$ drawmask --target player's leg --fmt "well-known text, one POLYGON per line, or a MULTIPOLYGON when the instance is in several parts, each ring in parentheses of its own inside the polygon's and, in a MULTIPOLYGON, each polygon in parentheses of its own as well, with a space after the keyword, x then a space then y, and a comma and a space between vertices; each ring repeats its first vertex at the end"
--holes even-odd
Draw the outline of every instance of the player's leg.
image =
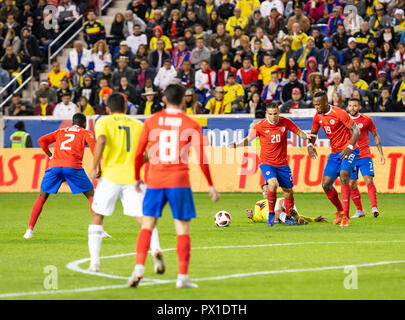
POLYGON ((88 244, 91 260, 89 270, 93 272, 99 271, 100 263, 100 253, 103 234, 103 220, 104 216, 111 216, 115 208, 116 201, 121 191, 120 186, 111 182, 104 178, 101 178, 94 195, 94 200, 92 204, 93 215, 88 230, 88 244))
POLYGON ((367 175, 363 177, 368 189, 368 193, 371 204, 373 216, 376 218, 379 216, 379 211, 377 205, 377 193, 375 185, 373 180, 374 177, 370 175, 367 175))
POLYGON ((290 167, 288 165, 283 167, 279 167, 276 169, 278 182, 284 193, 284 204, 286 211, 287 217, 293 217, 295 223, 297 222, 299 217, 298 214, 294 209, 294 202, 293 183, 293 179, 290 167))
POLYGON ((278 189, 277 172, 275 171, 275 167, 268 165, 264 164, 260 166, 260 168, 263 176, 268 185, 267 188, 267 197, 269 212, 267 224, 268 224, 273 227, 274 223, 274 213, 277 197, 277 187, 278 189))
POLYGON ((165 190, 161 189, 147 188, 146 191, 142 206, 143 215, 142 222, 142 228, 138 235, 136 247, 135 267, 133 272, 128 281, 128 286, 137 287, 144 275, 144 267, 148 251, 150 247, 153 230, 156 226, 157 220, 161 215, 163 208, 167 201, 165 190))
MULTIPOLYGON (((91 214, 94 215, 94 213, 92 209, 92 205, 94 197, 94 189, 90 190, 85 192, 83 192, 84 196, 88 199, 89 203, 89 206, 91 214)), ((112 238, 111 234, 110 236, 103 228, 102 238, 112 238)))
POLYGON ((353 178, 353 172, 350 178, 351 198, 357 209, 356 213, 351 217, 354 218, 360 218, 365 216, 362 205, 360 192, 358 188, 358 180, 357 178, 353 178))
POLYGON ((59 189, 61 184, 65 181, 63 177, 62 172, 60 167, 54 167, 46 170, 44 176, 42 180, 40 189, 41 191, 34 204, 31 211, 28 228, 24 234, 24 238, 27 239, 32 238, 34 228, 41 213, 44 205, 50 194, 56 194, 59 189))

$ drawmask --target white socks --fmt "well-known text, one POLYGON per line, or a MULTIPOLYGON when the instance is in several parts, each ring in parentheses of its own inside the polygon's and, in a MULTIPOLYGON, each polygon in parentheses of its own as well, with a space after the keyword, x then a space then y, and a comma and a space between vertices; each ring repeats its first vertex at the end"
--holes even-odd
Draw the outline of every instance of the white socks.
POLYGON ((178 274, 178 280, 185 281, 188 279, 188 275, 186 274, 178 274))
POLYGON ((100 264, 100 252, 102 239, 103 227, 102 225, 98 225, 90 224, 88 230, 88 244, 90 255, 91 260, 90 263, 91 266, 100 264))
POLYGON ((152 230, 152 232, 150 245, 152 256, 153 256, 157 253, 155 252, 161 251, 159 239, 158 231, 156 227, 152 230))

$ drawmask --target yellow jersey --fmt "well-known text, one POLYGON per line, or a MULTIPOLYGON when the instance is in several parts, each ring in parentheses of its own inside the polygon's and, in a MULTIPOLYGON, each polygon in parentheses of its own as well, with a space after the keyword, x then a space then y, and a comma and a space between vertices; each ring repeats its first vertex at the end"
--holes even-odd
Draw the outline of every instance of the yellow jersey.
POLYGON ((259 68, 259 74, 258 79, 263 81, 263 87, 269 84, 271 80, 271 72, 275 71, 278 69, 278 65, 274 65, 270 67, 265 67, 267 66, 263 65, 259 68))
POLYGON ((149 49, 151 50, 155 50, 157 47, 157 41, 160 40, 164 41, 165 45, 165 46, 164 50, 168 50, 172 49, 172 45, 170 40, 166 35, 165 37, 164 35, 159 38, 155 37, 152 37, 149 44, 149 49))
POLYGON ((242 16, 238 18, 235 16, 233 16, 229 18, 226 24, 226 32, 227 30, 232 37, 234 34, 234 28, 235 26, 239 26, 243 29, 241 30, 245 29, 246 26, 248 22, 248 18, 242 16))
POLYGON ((134 168, 135 154, 141 132, 144 124, 141 121, 133 119, 121 113, 115 113, 113 114, 99 119, 96 123, 95 129, 96 139, 102 135, 106 136, 106 142, 102 157, 103 157, 103 164, 101 176, 114 183, 126 185, 134 184, 135 180, 135 173, 134 168))
POLYGON ((241 16, 244 17, 248 18, 252 15, 254 6, 255 7, 259 9, 260 9, 261 4, 259 0, 239 0, 236 7, 240 8, 241 10, 241 16))
POLYGON ((224 100, 227 104, 232 102, 236 100, 238 96, 244 96, 245 94, 245 92, 242 85, 238 83, 233 84, 235 85, 225 85, 224 90, 225 95, 224 96, 224 100))
POLYGON ((220 100, 222 101, 217 101, 215 97, 209 100, 205 107, 205 109, 210 110, 210 114, 218 114, 231 113, 231 105, 228 103, 226 103, 225 99, 220 100))
POLYGON ((304 45, 305 45, 308 39, 308 37, 306 33, 302 33, 298 35, 294 35, 291 44, 291 49, 295 51, 296 51, 304 45))

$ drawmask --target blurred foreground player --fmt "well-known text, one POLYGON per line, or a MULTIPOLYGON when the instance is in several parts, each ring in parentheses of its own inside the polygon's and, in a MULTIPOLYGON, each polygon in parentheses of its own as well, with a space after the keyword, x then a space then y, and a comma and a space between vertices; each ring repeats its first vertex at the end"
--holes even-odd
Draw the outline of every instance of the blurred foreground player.
POLYGON ((336 218, 333 223, 336 225, 340 223, 340 227, 347 227, 349 223, 350 197, 350 176, 356 165, 360 152, 357 142, 360 132, 356 124, 345 111, 337 107, 330 106, 325 91, 315 93, 313 101, 314 106, 317 112, 314 117, 311 132, 312 136, 308 145, 308 152, 311 159, 316 159, 318 155, 314 146, 319 129, 322 127, 326 135, 330 139, 331 151, 323 175, 322 186, 329 200, 334 204, 337 209, 336 218), (334 181, 340 175, 341 187, 341 193, 343 204, 341 203, 337 192, 333 185, 334 181))
MULTIPOLYGON (((138 193, 135 190, 135 173, 134 168, 135 152, 143 126, 141 121, 126 116, 127 104, 122 94, 116 92, 108 98, 106 110, 109 115, 98 120, 95 127, 96 139, 93 166, 90 175, 93 179, 101 177, 95 192, 94 200, 92 207, 94 215, 88 229, 88 243, 91 260, 89 271, 98 273, 100 266, 100 253, 102 238, 102 225, 104 216, 111 216, 114 211, 117 198, 121 199, 124 214, 135 218, 139 225, 142 226, 142 205, 144 194, 144 190, 138 193), (102 156, 103 162, 102 169, 100 173, 100 162, 102 156)), ((159 242, 158 231, 154 228, 152 234, 152 254, 154 258, 155 272, 161 274, 165 272, 165 267, 159 242)))
POLYGON ((287 157, 287 145, 288 131, 291 131, 303 139, 308 139, 307 135, 290 119, 280 116, 280 111, 276 103, 270 103, 266 105, 266 118, 257 123, 247 137, 239 143, 233 142, 228 146, 232 148, 248 146, 251 141, 257 137, 259 137, 261 147, 260 156, 260 168, 264 178, 268 185, 267 195, 269 212, 267 224, 274 226, 275 214, 275 209, 277 194, 277 189, 279 185, 284 192, 284 196, 287 216, 293 216, 296 223, 298 220, 298 215, 294 209, 293 184, 293 180, 287 157))
POLYGON ((136 250, 136 262, 134 270, 127 284, 132 287, 137 287, 144 275, 144 267, 150 244, 152 232, 161 216, 165 204, 169 202, 174 220, 177 237, 178 277, 176 284, 176 288, 194 288, 199 287, 188 278, 188 270, 191 250, 190 231, 190 222, 196 215, 188 170, 188 158, 191 145, 197 155, 198 162, 204 174, 209 186, 209 193, 213 201, 219 200, 219 194, 213 185, 208 164, 204 155, 202 129, 200 125, 181 110, 185 103, 185 90, 182 85, 172 84, 166 88, 163 99, 167 106, 165 110, 159 112, 146 119, 143 128, 136 153, 135 164, 136 191, 141 192, 142 181, 140 177, 140 170, 143 162, 145 150, 149 143, 149 166, 146 193, 143 204, 143 227, 138 236, 136 250))
MULTIPOLYGON (((88 145, 93 153, 95 144, 93 133, 85 129, 86 125, 86 118, 84 114, 80 113, 76 113, 73 117, 72 126, 60 129, 42 137, 37 141, 42 149, 50 158, 49 167, 45 172, 40 188, 41 192, 34 204, 31 214, 28 228, 23 237, 27 239, 32 238, 35 225, 44 205, 50 194, 56 194, 63 182, 67 182, 73 194, 79 193, 83 193, 88 200, 91 208, 94 192, 93 185, 82 167, 82 161, 86 145, 88 145), (48 146, 55 142, 54 154, 51 153, 48 146)), ((109 235, 102 230, 102 237, 110 237, 109 235)))
POLYGON ((360 171, 367 186, 369 198, 371 203, 373 216, 376 218, 380 215, 377 206, 377 191, 373 181, 374 175, 374 169, 372 157, 369 146, 369 131, 372 135, 380 155, 380 162, 383 166, 385 163, 385 159, 380 138, 377 133, 377 129, 373 121, 370 117, 359 113, 362 107, 358 99, 351 99, 348 104, 347 111, 355 122, 359 128, 360 132, 358 143, 360 150, 360 156, 354 171, 351 175, 350 179, 351 193, 351 197, 357 209, 356 213, 351 218, 357 218, 364 217, 365 213, 363 210, 361 199, 361 195, 358 188, 358 176, 360 171))

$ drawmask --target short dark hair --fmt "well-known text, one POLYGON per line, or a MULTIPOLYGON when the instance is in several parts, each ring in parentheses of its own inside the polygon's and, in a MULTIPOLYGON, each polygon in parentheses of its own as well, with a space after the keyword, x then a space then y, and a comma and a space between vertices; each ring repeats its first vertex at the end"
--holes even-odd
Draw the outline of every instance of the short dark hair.
POLYGON ((72 121, 73 125, 78 125, 83 128, 87 127, 86 126, 86 116, 82 113, 77 113, 73 115, 72 121))
POLYGON ((360 99, 351 97, 352 98, 349 98, 348 102, 353 101, 355 101, 359 103, 360 104, 361 103, 360 99))
POLYGON ((25 125, 23 121, 18 121, 14 126, 14 128, 20 131, 25 131, 25 125))
POLYGON ((120 93, 114 93, 110 95, 107 102, 107 106, 109 107, 112 112, 124 112, 125 110, 125 105, 126 103, 124 98, 122 94, 120 93))
POLYGON ((278 105, 276 103, 272 102, 266 104, 266 109, 271 109, 275 108, 279 109, 278 105))
POLYGON ((166 89, 164 92, 164 96, 166 97, 168 105, 169 104, 171 104, 176 106, 180 106, 182 102, 182 100, 185 94, 185 90, 184 86, 177 84, 170 84, 166 89))
POLYGON ((385 86, 386 87, 382 87, 381 89, 382 90, 380 91, 387 90, 390 92, 391 91, 390 88, 385 86))
POLYGON ((327 95, 325 91, 319 91, 314 94, 314 98, 327 97, 327 95))

